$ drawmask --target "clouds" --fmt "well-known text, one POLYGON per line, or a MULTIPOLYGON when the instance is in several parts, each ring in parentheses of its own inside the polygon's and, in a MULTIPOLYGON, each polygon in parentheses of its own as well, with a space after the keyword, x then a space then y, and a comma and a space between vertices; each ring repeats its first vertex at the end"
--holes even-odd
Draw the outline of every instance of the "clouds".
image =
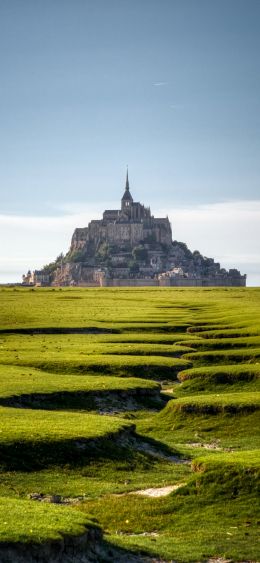
POLYGON ((158 87, 160 87, 168 85, 168 82, 161 81, 163 82, 157 82, 153 83, 153 86, 158 87))
MULTIPOLYGON (((169 216, 173 230, 173 238, 187 243, 191 250, 199 249, 204 255, 213 257, 225 267, 238 267, 244 273, 248 273, 249 284, 260 285, 260 201, 237 201, 168 209, 162 208, 156 211, 156 216, 169 216)), ((0 215, 0 237, 3 242, 0 254, 0 282, 15 281, 20 281, 23 273, 29 268, 39 268, 44 264, 54 259, 61 251, 67 252, 73 231, 77 227, 85 227, 92 218, 100 218, 105 207, 110 208, 116 208, 116 204, 110 202, 110 205, 103 204, 87 205, 76 202, 61 207, 62 213, 49 217, 44 217, 12 215, 0 215)))
POLYGON ((67 252, 73 232, 76 227, 85 227, 91 219, 100 218, 104 209, 104 204, 100 205, 89 205, 71 202, 71 204, 67 204, 58 208, 55 216, 36 216, 14 215, 0 214, 0 240, 3 241, 0 252, 0 283, 15 282, 20 282, 22 274, 29 269, 36 269, 53 260, 62 252, 67 252))
POLYGON ((173 232, 173 238, 186 242, 192 250, 198 249, 206 256, 214 257, 224 267, 228 268, 237 267, 243 273, 248 273, 248 285, 260 285, 260 201, 238 201, 236 202, 226 202, 207 205, 202 205, 186 208, 171 209, 167 212, 172 222, 173 232))
POLYGON ((192 248, 197 242, 200 244, 202 252, 213 252, 223 257, 234 256, 249 260, 249 256, 256 257, 260 257, 260 201, 238 201, 236 202, 227 202, 196 206, 188 208, 180 208, 171 210, 171 215, 175 234, 181 237, 181 240, 186 240, 192 248))

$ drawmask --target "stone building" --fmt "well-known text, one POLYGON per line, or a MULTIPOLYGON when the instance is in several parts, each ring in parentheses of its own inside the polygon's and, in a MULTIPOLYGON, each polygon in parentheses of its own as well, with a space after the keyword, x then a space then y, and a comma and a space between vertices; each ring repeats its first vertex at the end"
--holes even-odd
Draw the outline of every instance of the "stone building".
POLYGON ((183 242, 172 241, 172 230, 168 217, 158 218, 153 216, 150 209, 139 202, 135 202, 130 192, 129 179, 127 170, 125 186, 119 209, 105 210, 100 220, 92 220, 87 227, 75 229, 72 237, 70 249, 65 256, 59 256, 56 261, 45 266, 41 271, 33 272, 30 278, 38 284, 61 285, 79 285, 83 286, 100 285, 114 286, 121 285, 181 285, 186 286, 213 285, 242 286, 246 284, 246 276, 242 276, 237 270, 227 271, 212 259, 202 256, 199 251, 191 252, 183 242))
POLYGON ((102 242, 109 244, 122 246, 124 243, 132 247, 141 243, 145 244, 151 242, 170 246, 172 241, 172 235, 171 226, 168 218, 154 218, 149 208, 138 202, 134 202, 133 198, 130 192, 128 173, 127 171, 125 190, 121 200, 121 209, 115 210, 105 210, 101 220, 92 220, 89 224, 87 228, 76 229, 73 235, 71 245, 71 252, 85 249, 85 252, 91 252, 94 247, 95 251, 102 242))

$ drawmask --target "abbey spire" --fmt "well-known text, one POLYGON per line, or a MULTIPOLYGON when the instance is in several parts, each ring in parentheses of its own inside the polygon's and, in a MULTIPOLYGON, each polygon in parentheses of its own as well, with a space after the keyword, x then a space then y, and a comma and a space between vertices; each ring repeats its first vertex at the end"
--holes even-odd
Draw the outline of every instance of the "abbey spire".
POLYGON ((126 180, 126 184, 125 189, 128 190, 129 190, 129 183, 128 172, 128 168, 127 166, 126 180))
POLYGON ((122 201, 122 209, 125 207, 129 207, 131 201, 132 202, 134 201, 130 192, 129 184, 128 167, 127 168, 126 179, 125 190, 124 194, 121 201, 122 201))

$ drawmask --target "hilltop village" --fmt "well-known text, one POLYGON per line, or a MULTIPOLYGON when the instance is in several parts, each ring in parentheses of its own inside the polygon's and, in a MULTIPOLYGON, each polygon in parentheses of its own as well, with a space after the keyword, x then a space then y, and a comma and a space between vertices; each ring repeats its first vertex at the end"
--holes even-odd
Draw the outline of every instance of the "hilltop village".
POLYGON ((191 252, 185 243, 172 240, 172 231, 170 222, 168 218, 157 218, 152 215, 150 208, 134 201, 130 191, 129 180, 127 171, 125 188, 121 201, 120 209, 104 211, 102 219, 98 220, 92 220, 86 228, 76 228, 73 234, 69 251, 65 256, 61 255, 53 262, 45 266, 40 270, 29 271, 23 278, 23 285, 62 286, 246 286, 246 275, 241 275, 237 269, 225 270, 211 258, 203 257, 199 251, 191 252))

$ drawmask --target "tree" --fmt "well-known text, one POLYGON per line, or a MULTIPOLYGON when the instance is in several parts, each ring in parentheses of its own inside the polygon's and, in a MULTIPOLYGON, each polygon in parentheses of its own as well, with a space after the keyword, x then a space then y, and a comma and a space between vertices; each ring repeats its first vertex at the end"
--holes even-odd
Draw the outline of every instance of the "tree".
POLYGON ((148 257, 148 253, 146 249, 142 246, 140 245, 133 248, 132 255, 135 261, 146 261, 148 257))
POLYGON ((111 256, 111 250, 109 244, 105 242, 102 242, 99 246, 99 247, 96 254, 97 259, 101 261, 102 262, 108 262, 111 256))
POLYGON ((129 269, 131 274, 135 274, 139 272, 139 266, 138 262, 137 262, 134 260, 130 260, 128 264, 129 269))

